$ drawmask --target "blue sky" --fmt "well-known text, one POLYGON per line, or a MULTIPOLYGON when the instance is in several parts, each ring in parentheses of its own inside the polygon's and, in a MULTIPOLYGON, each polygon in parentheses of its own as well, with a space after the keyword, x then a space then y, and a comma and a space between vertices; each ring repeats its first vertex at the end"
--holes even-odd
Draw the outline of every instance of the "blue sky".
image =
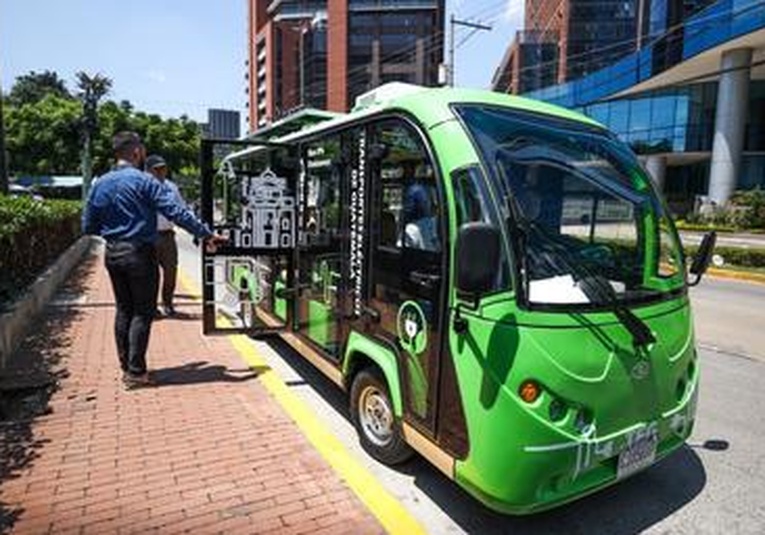
MULTIPOLYGON (((0 80, 6 93, 16 77, 31 71, 55 70, 74 88, 74 73, 81 70, 91 73, 100 72, 115 81, 110 99, 129 99, 138 109, 167 116, 178 116, 184 113, 197 120, 205 121, 207 108, 220 107, 244 111, 244 81, 247 25, 245 0, 20 0, 0 0, 0 80)), ((457 50, 457 86, 488 87, 493 73, 522 17, 523 0, 447 0, 448 13, 454 11, 458 17, 493 23, 493 32, 478 32, 457 50)), ((468 35, 469 30, 458 29, 456 43, 468 35)))

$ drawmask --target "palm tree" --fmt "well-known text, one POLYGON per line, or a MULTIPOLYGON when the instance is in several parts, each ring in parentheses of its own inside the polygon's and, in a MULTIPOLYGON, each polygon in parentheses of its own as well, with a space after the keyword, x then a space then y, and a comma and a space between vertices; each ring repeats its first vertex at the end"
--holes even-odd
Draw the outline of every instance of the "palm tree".
POLYGON ((9 189, 6 158, 5 135, 5 130, 3 112, 3 99, 5 98, 2 91, 2 85, 0 82, 0 194, 7 194, 9 189))
POLYGON ((97 110, 99 101, 109 92, 112 86, 112 80, 99 73, 91 76, 82 71, 76 73, 78 92, 78 97, 83 103, 83 156, 82 160, 83 180, 83 199, 87 198, 92 178, 92 140, 96 130, 98 121, 97 110))

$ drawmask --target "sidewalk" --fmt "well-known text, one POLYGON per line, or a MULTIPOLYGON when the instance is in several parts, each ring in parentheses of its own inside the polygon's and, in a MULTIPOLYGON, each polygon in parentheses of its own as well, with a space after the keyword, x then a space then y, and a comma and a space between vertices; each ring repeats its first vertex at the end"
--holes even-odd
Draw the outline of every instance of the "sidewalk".
POLYGON ((166 533, 379 533, 383 528, 312 446, 257 379, 257 370, 248 369, 226 337, 202 337, 199 304, 182 297, 178 309, 188 317, 155 322, 147 359, 161 385, 151 389, 125 391, 122 387, 112 334, 114 313, 113 298, 101 257, 93 257, 72 275, 66 290, 12 360, 11 366, 32 379, 22 404, 49 408, 43 415, 0 422, 0 532, 7 528, 16 533, 144 533, 151 530, 166 533), (34 389, 51 377, 59 378, 49 397, 44 389, 34 389), (34 361, 41 363, 30 373, 34 361))

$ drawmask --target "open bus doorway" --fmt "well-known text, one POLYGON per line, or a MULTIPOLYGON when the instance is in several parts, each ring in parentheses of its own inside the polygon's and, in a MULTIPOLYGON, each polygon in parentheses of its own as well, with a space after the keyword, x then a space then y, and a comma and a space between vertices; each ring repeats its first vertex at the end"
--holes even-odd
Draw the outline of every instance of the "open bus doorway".
POLYGON ((290 147, 270 144, 213 140, 202 140, 202 218, 215 232, 228 238, 228 244, 213 253, 203 252, 203 327, 205 334, 236 331, 258 334, 276 332, 286 327, 290 319, 287 288, 292 286, 294 249, 297 241, 296 183, 298 168, 294 152, 290 147), (238 158, 230 157, 236 151, 238 158))

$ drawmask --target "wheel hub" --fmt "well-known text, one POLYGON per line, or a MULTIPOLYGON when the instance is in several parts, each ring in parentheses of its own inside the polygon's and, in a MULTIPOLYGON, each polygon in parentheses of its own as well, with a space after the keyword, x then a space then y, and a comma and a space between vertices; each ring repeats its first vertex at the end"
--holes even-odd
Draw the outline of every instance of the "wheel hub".
POLYGON ((377 388, 373 386, 366 386, 361 395, 358 409, 361 426, 367 438, 373 443, 378 446, 384 447, 390 443, 393 437, 393 416, 391 408, 385 395, 377 388))

